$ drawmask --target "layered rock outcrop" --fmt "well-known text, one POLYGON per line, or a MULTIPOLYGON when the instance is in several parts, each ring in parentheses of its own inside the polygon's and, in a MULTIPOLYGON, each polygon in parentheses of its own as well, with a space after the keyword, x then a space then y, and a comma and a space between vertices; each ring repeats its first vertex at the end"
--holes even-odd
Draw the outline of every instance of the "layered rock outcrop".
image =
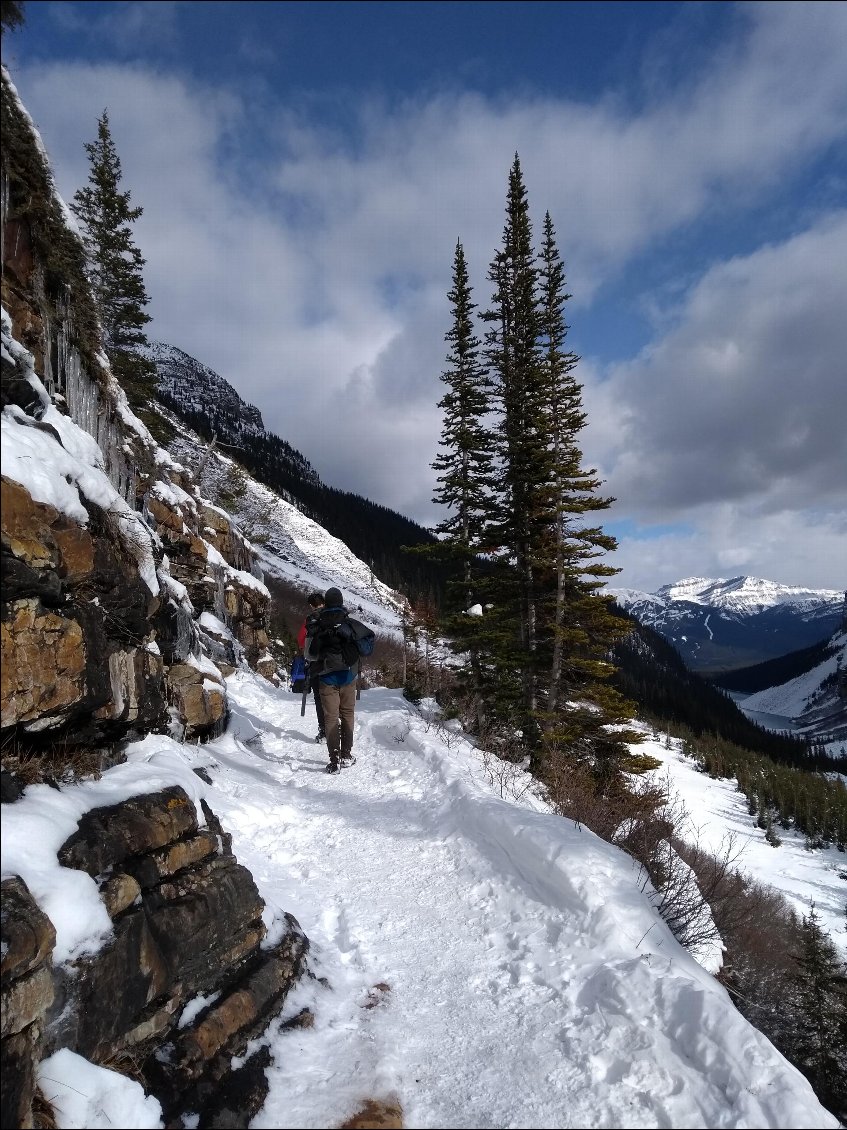
POLYGON ((2 688, 0 706, 3 728, 16 727, 31 733, 74 730, 77 741, 123 733, 129 726, 149 729, 168 722, 162 653, 156 643, 161 597, 153 594, 141 578, 135 561, 128 561, 116 531, 105 512, 92 505, 90 523, 84 528, 49 504, 36 502, 24 486, 4 476, 0 482, 0 526, 2 530, 2 688))
POLYGON ((69 1048, 95 1063, 112 1065, 131 1061, 146 1090, 160 1100, 168 1126, 181 1126, 184 1112, 204 1110, 208 1125, 245 1125, 264 1097, 267 1050, 250 1062, 234 1101, 230 1066, 233 1055, 243 1056, 249 1043, 281 1009, 291 988, 304 973, 308 943, 295 919, 286 914, 281 939, 264 949, 263 903, 251 875, 232 855, 230 840, 205 802, 203 823, 198 821, 194 804, 182 788, 174 787, 88 812, 58 854, 63 865, 85 871, 94 878, 113 924, 112 936, 97 954, 54 967, 51 957, 57 934, 19 877, 4 880, 2 923, 2 1093, 5 1125, 31 1127, 37 1063, 61 1048, 69 1048), (227 1121, 216 1121, 224 1108, 227 1121))

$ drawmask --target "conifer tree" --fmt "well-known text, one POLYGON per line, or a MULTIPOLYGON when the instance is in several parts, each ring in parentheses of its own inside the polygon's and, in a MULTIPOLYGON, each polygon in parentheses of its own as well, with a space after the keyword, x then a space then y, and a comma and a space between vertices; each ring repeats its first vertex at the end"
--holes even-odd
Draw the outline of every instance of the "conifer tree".
MULTIPOLYGON (((578 437, 587 420, 582 403, 582 390, 574 375, 579 358, 564 347, 568 330, 564 312, 564 305, 571 296, 566 293, 564 267, 558 249, 551 217, 548 211, 545 216, 543 241, 540 256, 540 329, 543 345, 542 363, 549 408, 549 437, 554 497, 554 523, 552 535, 555 582, 555 603, 551 616, 552 639, 546 706, 548 718, 554 717, 559 707, 563 690, 572 693, 574 687, 565 685, 564 658, 580 650, 580 631, 575 631, 576 617, 566 615, 568 601, 573 601, 576 587, 588 576, 595 578, 611 576, 618 570, 596 563, 595 558, 616 548, 616 541, 597 528, 585 527, 581 522, 585 514, 608 508, 613 500, 595 494, 601 484, 594 469, 585 469, 578 437)), ((588 586, 591 593, 601 586, 598 581, 588 586)), ((606 637, 612 639, 621 633, 607 630, 606 637)))
POLYGON ((433 500, 448 508, 448 514, 435 528, 442 538, 442 545, 461 559, 464 590, 459 601, 465 611, 474 602, 473 581, 473 562, 483 547, 492 483, 492 454, 489 434, 483 420, 490 409, 490 382, 479 358, 480 342, 474 331, 473 314, 475 310, 462 243, 457 241, 453 269, 452 288, 448 294, 453 315, 452 326, 444 336, 450 347, 446 368, 440 376, 448 388, 438 405, 443 412, 440 452, 431 466, 439 473, 433 500))
POLYGON ((25 22, 24 7, 22 0, 0 0, 0 28, 4 31, 14 31, 23 26, 25 22))
POLYGON ((802 952, 796 957, 797 969, 793 979, 792 999, 789 1003, 789 1033, 781 1033, 780 1047, 785 1040, 787 1054, 809 1079, 822 1103, 843 1120, 847 1115, 847 964, 841 959, 835 946, 822 928, 819 917, 812 906, 809 915, 802 920, 802 952))
POLYGON ((587 764, 602 792, 625 788, 624 772, 636 766, 626 746, 641 739, 626 726, 633 709, 608 682, 615 670, 610 658, 611 648, 630 628, 599 592, 605 579, 618 571, 599 560, 617 543, 586 518, 614 501, 598 495, 596 470, 584 468, 579 435, 587 420, 574 371, 578 358, 566 349, 565 278, 551 217, 546 215, 542 253, 536 257, 524 178, 517 153, 510 171, 502 244, 491 262, 488 277, 494 286, 490 308, 484 313, 486 373, 472 325, 473 306, 461 243, 457 244, 451 301, 453 312, 448 369, 441 375, 449 390, 439 404, 445 412, 436 500, 452 510, 438 528, 440 553, 452 550, 465 564, 459 609, 484 603, 483 616, 455 618, 445 626, 457 649, 471 654, 470 684, 493 724, 486 734, 512 755, 530 754, 532 770, 542 773, 553 764, 560 781, 563 758, 587 764))
POLYGON ((604 790, 613 780, 620 784, 627 743, 639 739, 631 730, 610 731, 631 717, 631 706, 607 682, 615 670, 607 655, 615 642, 628 630, 597 591, 617 570, 599 561, 617 542, 585 519, 614 501, 600 496, 596 471, 584 467, 578 435, 587 421, 574 371, 578 358, 566 349, 565 278, 551 217, 546 214, 541 254, 534 256, 527 195, 517 154, 510 172, 502 247, 493 259, 488 276, 495 286, 491 309, 482 315, 491 327, 486 336, 487 356, 500 408, 498 456, 502 473, 491 521, 491 537, 511 566, 511 587, 501 585, 497 612, 514 609, 516 622, 510 638, 503 634, 501 660, 520 667, 522 700, 518 723, 536 771, 558 750, 585 751, 604 790), (563 710, 565 701, 581 703, 563 710))
POLYGON ((483 598, 482 562, 480 554, 485 550, 493 485, 493 456, 490 433, 485 421, 491 410, 490 395, 491 383, 480 357, 481 342, 474 329, 474 304, 462 243, 457 240, 449 298, 453 321, 444 338, 450 347, 440 379, 448 387, 438 406, 444 411, 439 453, 432 465, 438 474, 433 500, 447 508, 448 514, 435 528, 441 540, 428 553, 459 565, 460 576, 447 584, 444 628, 457 652, 468 657, 468 667, 461 673, 471 700, 470 726, 477 731, 485 725, 486 672, 492 669, 486 659, 485 624, 468 610, 483 598))
POLYGON ((120 160, 111 134, 108 113, 105 109, 98 123, 98 139, 85 145, 90 164, 88 185, 76 192, 72 207, 82 225, 91 281, 102 329, 104 350, 114 373, 134 406, 141 407, 148 402, 155 384, 155 366, 139 352, 148 342, 143 328, 151 319, 144 309, 149 301, 143 281, 144 260, 134 241, 131 225, 141 216, 143 208, 130 206, 130 192, 119 190, 122 177, 120 160))
POLYGON ((540 546, 546 541, 553 516, 549 402, 545 391, 539 339, 540 325, 537 295, 538 274, 532 242, 532 228, 520 161, 517 153, 510 171, 502 245, 492 261, 487 278, 495 285, 491 308, 482 316, 491 326, 486 335, 486 354, 500 407, 499 443, 500 489, 492 510, 491 536, 511 570, 513 593, 500 589, 498 614, 505 615, 507 605, 512 605, 517 615, 517 639, 501 638, 510 655, 517 648, 521 656, 522 716, 518 723, 531 746, 537 733, 538 615, 538 571, 540 546))

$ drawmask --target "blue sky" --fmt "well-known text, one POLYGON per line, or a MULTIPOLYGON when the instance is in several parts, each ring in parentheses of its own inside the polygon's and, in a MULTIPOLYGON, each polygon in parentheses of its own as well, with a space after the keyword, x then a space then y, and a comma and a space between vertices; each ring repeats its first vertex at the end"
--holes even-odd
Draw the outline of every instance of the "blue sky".
POLYGON ((619 536, 620 585, 651 589, 685 575, 730 576, 745 572, 792 584, 840 588, 847 573, 847 380, 847 88, 845 3, 345 3, 107 3, 26 3, 27 26, 4 43, 4 60, 41 132, 66 200, 86 179, 85 143, 107 105, 128 188, 145 211, 136 228, 154 317, 149 336, 177 345, 221 373, 333 484, 356 491, 429 524, 441 518, 431 500, 451 262, 456 238, 463 239, 478 305, 489 302, 486 269, 501 236, 508 169, 515 150, 521 155, 536 232, 549 208, 568 270, 570 346, 579 353, 589 421, 583 447, 617 501, 606 526, 619 536))

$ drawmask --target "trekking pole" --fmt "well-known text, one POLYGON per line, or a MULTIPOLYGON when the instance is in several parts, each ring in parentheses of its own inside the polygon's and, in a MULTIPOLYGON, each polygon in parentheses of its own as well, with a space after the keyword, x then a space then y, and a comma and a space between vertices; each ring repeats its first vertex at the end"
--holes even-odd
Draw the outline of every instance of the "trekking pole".
POLYGON ((361 659, 359 659, 357 665, 357 687, 356 700, 359 701, 361 694, 361 659))
POLYGON ((301 717, 305 717, 306 706, 307 700, 311 685, 311 680, 307 666, 304 684, 304 688, 301 700, 301 711, 300 713, 301 717))

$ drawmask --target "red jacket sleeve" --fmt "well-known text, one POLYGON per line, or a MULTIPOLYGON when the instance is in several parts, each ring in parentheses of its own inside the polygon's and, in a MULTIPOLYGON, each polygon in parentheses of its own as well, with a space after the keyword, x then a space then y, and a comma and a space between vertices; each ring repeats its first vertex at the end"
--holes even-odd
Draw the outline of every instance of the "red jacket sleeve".
POLYGON ((307 628, 305 619, 298 633, 297 639, 298 645, 301 651, 304 650, 307 628))

